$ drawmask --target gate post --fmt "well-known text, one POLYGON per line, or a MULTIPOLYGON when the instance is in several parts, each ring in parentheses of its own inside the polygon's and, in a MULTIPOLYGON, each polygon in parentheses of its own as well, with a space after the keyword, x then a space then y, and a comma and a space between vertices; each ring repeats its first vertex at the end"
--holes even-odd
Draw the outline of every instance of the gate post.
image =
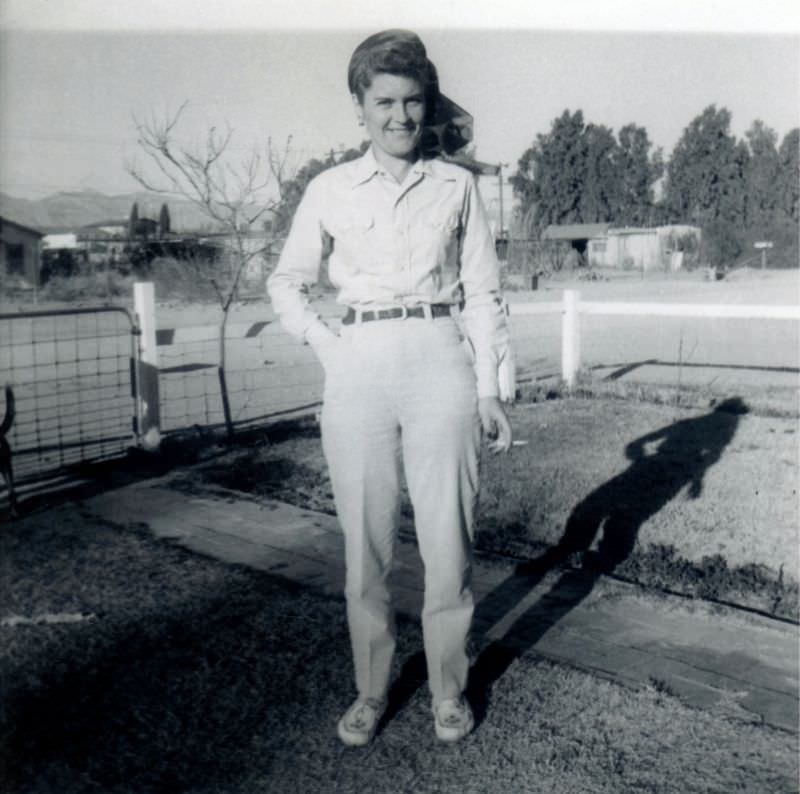
POLYGON ((580 366, 580 317, 578 307, 580 293, 575 290, 565 290, 563 294, 563 301, 564 305, 562 323, 562 376, 569 390, 574 388, 578 370, 580 366))
POLYGON ((158 369, 158 356, 156 340, 156 329, 154 284, 149 282, 134 282, 134 309, 139 327, 139 348, 136 365, 136 399, 137 409, 138 439, 143 448, 149 451, 156 451, 160 444, 160 411, 158 369))

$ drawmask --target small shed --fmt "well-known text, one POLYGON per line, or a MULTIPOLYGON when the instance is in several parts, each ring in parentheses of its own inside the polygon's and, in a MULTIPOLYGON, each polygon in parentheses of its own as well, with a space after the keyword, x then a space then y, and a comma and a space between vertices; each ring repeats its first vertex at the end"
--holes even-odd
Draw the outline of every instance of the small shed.
POLYGON ((644 271, 659 270, 667 271, 681 269, 686 263, 686 257, 697 253, 701 238, 701 231, 699 227, 684 225, 666 225, 666 226, 635 228, 617 228, 609 229, 605 243, 598 242, 590 244, 589 255, 590 264, 595 265, 644 271))
POLYGON ((36 229, 17 223, 6 218, 0 216, 0 275, 5 279, 12 277, 17 277, 23 279, 31 286, 38 286, 41 264, 41 245, 44 233, 36 229))

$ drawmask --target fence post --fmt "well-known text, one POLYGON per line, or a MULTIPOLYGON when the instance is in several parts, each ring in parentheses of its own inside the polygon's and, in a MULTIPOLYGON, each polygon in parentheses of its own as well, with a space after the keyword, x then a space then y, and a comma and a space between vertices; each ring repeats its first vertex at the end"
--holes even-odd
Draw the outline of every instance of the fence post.
POLYGON ((562 376, 569 390, 574 388, 577 374, 580 364, 580 317, 578 308, 580 293, 575 290, 565 290, 563 294, 562 343, 562 376))
POLYGON ((503 309, 506 315, 506 321, 508 328, 509 343, 506 347, 505 353, 499 361, 498 370, 499 395, 501 400, 508 403, 512 403, 515 401, 517 392, 516 373, 516 360, 514 354, 513 347, 510 342, 512 333, 511 325, 509 316, 511 312, 508 305, 504 300, 503 305, 503 309))
POLYGON ((158 369, 158 356, 156 340, 156 328, 154 284, 149 282, 134 282, 134 309, 139 327, 139 352, 136 364, 136 397, 139 441, 144 448, 150 451, 156 451, 160 444, 160 411, 158 369))

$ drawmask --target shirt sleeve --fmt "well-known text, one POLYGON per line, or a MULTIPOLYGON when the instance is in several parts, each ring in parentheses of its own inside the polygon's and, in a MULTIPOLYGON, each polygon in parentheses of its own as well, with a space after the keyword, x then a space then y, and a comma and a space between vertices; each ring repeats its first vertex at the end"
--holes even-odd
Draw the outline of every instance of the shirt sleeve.
POLYGON ((475 178, 470 176, 465 194, 460 260, 460 277, 464 300, 464 306, 461 313, 464 330, 475 353, 475 369, 478 397, 499 396, 498 369, 504 359, 511 356, 510 337, 499 281, 499 267, 494 242, 475 178))
POLYGON ((276 268, 267 280, 267 291, 274 309, 286 331, 300 341, 306 341, 313 345, 333 336, 334 332, 320 319, 319 314, 311 308, 308 293, 309 287, 318 281, 322 259, 323 243, 323 232, 320 210, 322 206, 321 186, 318 180, 313 180, 307 187, 295 213, 289 234, 283 248, 276 268))

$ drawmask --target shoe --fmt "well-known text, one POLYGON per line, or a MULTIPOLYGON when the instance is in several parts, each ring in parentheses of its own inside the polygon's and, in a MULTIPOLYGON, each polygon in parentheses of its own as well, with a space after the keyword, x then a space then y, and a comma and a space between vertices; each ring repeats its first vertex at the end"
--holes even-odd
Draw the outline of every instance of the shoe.
POLYGON ((339 720, 337 727, 338 736, 345 745, 352 746, 365 746, 372 740, 375 734, 380 720, 386 708, 386 701, 372 698, 358 698, 339 720))
POLYGON ((436 735, 439 740, 447 742, 454 742, 461 739, 471 732, 474 726, 474 718, 470 705, 463 696, 462 697, 444 700, 433 707, 436 735))

